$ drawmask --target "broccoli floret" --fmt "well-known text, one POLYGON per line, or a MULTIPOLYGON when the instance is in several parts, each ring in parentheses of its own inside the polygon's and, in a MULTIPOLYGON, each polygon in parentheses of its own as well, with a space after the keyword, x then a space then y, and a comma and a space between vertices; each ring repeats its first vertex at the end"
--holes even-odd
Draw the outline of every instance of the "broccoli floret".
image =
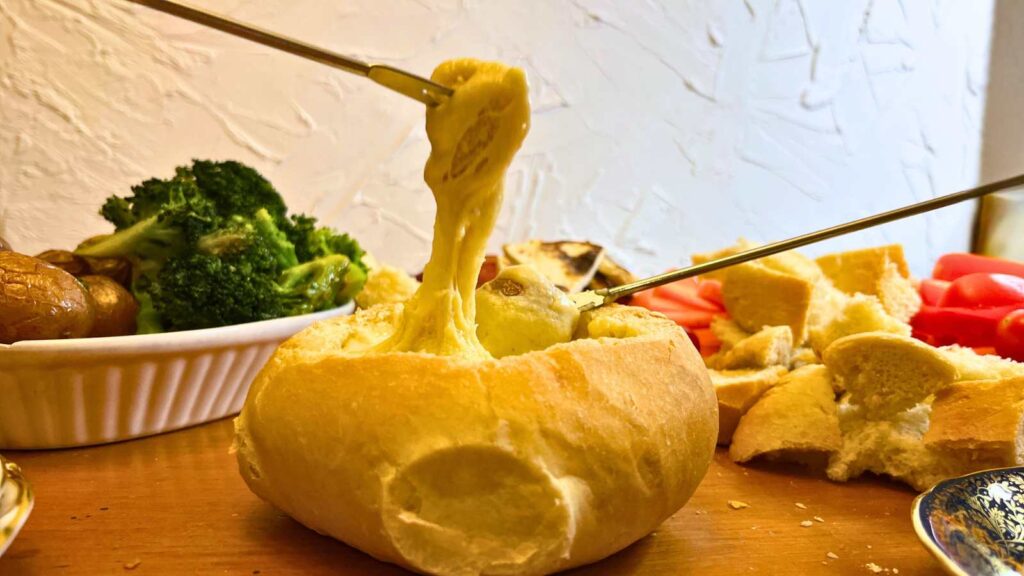
POLYGON ((131 202, 124 198, 114 196, 110 196, 106 201, 102 207, 100 213, 104 218, 115 225, 115 229, 119 230, 127 228, 134 224, 137 220, 131 209, 131 202))
POLYGON ((267 271, 274 269, 271 259, 263 261, 246 253, 220 256, 196 252, 171 259, 160 271, 150 291, 154 306, 167 330, 182 330, 214 327, 268 319, 285 315, 272 274, 267 271))
POLYGON ((108 198, 100 213, 117 228, 114 234, 82 245, 75 251, 85 256, 130 258, 134 264, 132 289, 140 303, 138 323, 140 333, 222 326, 326 309, 350 300, 365 282, 366 270, 359 245, 347 235, 316 227, 316 219, 300 215, 287 218, 285 203, 273 186, 253 169, 236 162, 194 161, 191 166, 177 168, 174 176, 168 180, 150 179, 132 188, 132 196, 108 198))
POLYGON ((294 266, 298 263, 294 247, 283 231, 277 228, 271 216, 266 210, 261 209, 250 219, 236 216, 223 228, 201 237, 197 240, 197 249, 201 252, 218 256, 248 252, 254 252, 247 257, 253 258, 257 252, 260 257, 270 258, 278 270, 294 266))
POLYGON ((300 214, 291 216, 291 225, 284 229, 295 248, 300 263, 326 256, 337 254, 345 255, 365 273, 369 270, 362 261, 362 257, 365 253, 356 241, 347 234, 339 234, 326 227, 317 227, 317 222, 315 218, 300 214))
POLYGON ((345 295, 348 286, 349 270, 355 268, 347 256, 339 254, 332 254, 303 263, 285 270, 278 279, 278 292, 290 315, 294 315, 329 309, 344 303, 350 298, 345 295))
POLYGON ((216 206, 219 213, 225 216, 239 215, 250 216, 260 209, 266 210, 272 217, 276 226, 281 227, 287 225, 286 206, 283 199, 273 186, 254 169, 234 161, 217 162, 194 160, 191 171, 198 187, 216 206))

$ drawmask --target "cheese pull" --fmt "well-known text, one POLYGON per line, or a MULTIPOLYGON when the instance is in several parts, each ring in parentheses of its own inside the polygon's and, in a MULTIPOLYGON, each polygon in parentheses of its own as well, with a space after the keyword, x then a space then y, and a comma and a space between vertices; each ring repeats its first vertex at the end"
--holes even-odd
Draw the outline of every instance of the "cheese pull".
POLYGON ((379 346, 378 352, 424 352, 438 355, 482 359, 490 356, 476 336, 475 290, 478 274, 484 259, 487 240, 493 228, 501 204, 504 174, 528 131, 530 111, 526 78, 521 70, 494 63, 463 59, 444 63, 435 70, 432 80, 454 89, 454 95, 447 101, 427 111, 426 127, 432 150, 425 168, 425 180, 433 192, 437 206, 431 257, 425 268, 423 283, 405 307, 400 325, 394 336, 379 346))

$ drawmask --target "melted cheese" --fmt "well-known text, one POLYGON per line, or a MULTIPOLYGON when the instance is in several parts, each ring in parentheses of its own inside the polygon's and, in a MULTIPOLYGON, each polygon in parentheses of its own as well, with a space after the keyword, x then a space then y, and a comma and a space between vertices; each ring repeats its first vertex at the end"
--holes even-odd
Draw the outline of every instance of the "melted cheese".
POLYGON ((402 318, 393 336, 378 346, 377 352, 409 351, 478 359, 491 357, 477 339, 475 317, 475 290, 479 271, 484 259, 487 240, 493 228, 501 204, 505 172, 525 137, 529 127, 529 107, 527 83, 523 71, 496 63, 460 59, 443 63, 433 73, 432 80, 455 89, 453 96, 443 103, 427 110, 426 129, 432 148, 425 168, 424 179, 433 192, 437 206, 431 257, 424 271, 423 283, 405 306, 402 318))

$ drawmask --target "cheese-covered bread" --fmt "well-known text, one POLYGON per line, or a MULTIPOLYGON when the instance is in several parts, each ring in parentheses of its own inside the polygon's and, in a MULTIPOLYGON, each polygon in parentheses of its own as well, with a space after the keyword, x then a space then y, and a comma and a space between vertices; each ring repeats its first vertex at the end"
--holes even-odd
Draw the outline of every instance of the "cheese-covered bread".
POLYGON ((421 353, 349 354, 340 346, 368 321, 379 327, 377 338, 385 337, 395 312, 365 319, 377 309, 321 323, 293 337, 271 359, 255 381, 235 426, 239 471, 252 491, 310 528, 343 541, 378 558, 432 575, 545 574, 592 562, 616 552, 649 533, 683 505, 699 484, 710 463, 717 435, 716 398, 701 359, 683 332, 669 320, 633 307, 610 306, 585 315, 580 321, 582 338, 541 351, 494 360, 477 361, 421 353))
POLYGON ((454 90, 449 99, 427 110, 427 132, 432 148, 424 174, 437 202, 434 242, 421 285, 407 302, 381 305, 311 327, 283 343, 256 377, 235 426, 239 470, 252 491, 307 526, 375 556, 419 572, 447 576, 547 574, 602 559, 640 539, 683 506, 708 470, 717 437, 717 402, 702 360, 683 330, 659 314, 631 307, 607 306, 581 316, 573 332, 577 312, 543 277, 524 268, 501 278, 530 284, 528 298, 519 303, 482 298, 484 335, 502 358, 496 359, 478 337, 476 286, 488 238, 500 207, 504 175, 529 126, 528 89, 523 71, 496 63, 458 60, 439 65, 431 79, 454 90), (522 339, 531 330, 545 331, 542 341, 522 339))

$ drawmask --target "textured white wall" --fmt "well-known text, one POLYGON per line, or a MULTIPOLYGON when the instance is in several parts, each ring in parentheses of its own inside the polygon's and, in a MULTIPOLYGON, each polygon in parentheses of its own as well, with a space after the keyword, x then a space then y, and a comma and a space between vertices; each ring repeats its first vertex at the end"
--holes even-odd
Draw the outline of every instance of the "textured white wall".
MULTIPOLYGON (((535 115, 531 134, 512 171, 497 240, 574 237, 602 242, 640 273, 686 262, 689 253, 730 243, 738 235, 769 241, 970 185, 977 181, 993 0, 732 0, 728 1, 372 0, 204 0, 202 5, 352 55, 428 73, 442 59, 464 55, 499 59, 524 67, 530 76, 535 115)), ((192 157, 235 158, 257 166, 284 193, 291 206, 351 232, 380 257, 417 270, 427 255, 433 206, 420 174, 427 152, 421 108, 368 82, 114 0, 0 0, 0 232, 25 252, 72 245, 81 238, 107 229, 95 212, 104 198, 150 175, 166 175, 192 157)), ((887 241, 903 241, 919 273, 941 251, 966 247, 972 209, 964 206, 832 243, 822 249, 887 241)))

